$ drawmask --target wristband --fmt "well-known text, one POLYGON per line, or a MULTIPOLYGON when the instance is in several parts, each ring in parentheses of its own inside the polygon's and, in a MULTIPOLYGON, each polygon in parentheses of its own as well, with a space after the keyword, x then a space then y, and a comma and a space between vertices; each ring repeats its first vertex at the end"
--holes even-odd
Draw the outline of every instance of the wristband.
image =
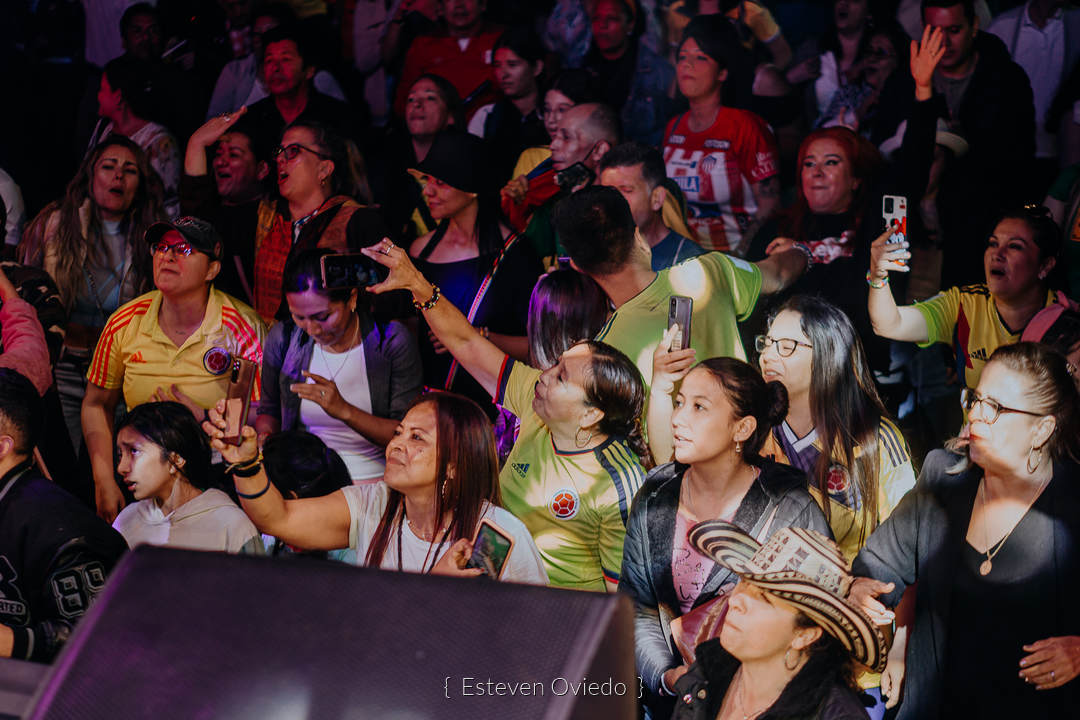
POLYGON ((441 296, 441 292, 438 286, 432 285, 432 295, 427 301, 422 303, 415 300, 413 300, 413 304, 416 309, 423 311, 429 310, 437 304, 441 296))
POLYGON ((233 463, 227 466, 225 470, 226 474, 239 474, 240 477, 250 477, 257 473, 257 468, 263 463, 263 455, 261 449, 252 459, 233 463), (250 471, 255 468, 254 472, 250 471))
POLYGON ((868 270, 866 274, 866 280, 870 287, 876 289, 883 288, 889 284, 889 278, 887 274, 883 279, 875 281, 870 270, 868 270))
POLYGON ((794 242, 792 248, 804 254, 807 260, 807 270, 816 264, 817 264, 817 260, 812 251, 806 243, 800 242, 794 242))
POLYGON ((236 489, 237 496, 241 498, 251 500, 259 498, 268 492, 271 486, 271 482, 268 476, 267 479, 266 487, 255 493, 249 494, 243 493, 236 489))

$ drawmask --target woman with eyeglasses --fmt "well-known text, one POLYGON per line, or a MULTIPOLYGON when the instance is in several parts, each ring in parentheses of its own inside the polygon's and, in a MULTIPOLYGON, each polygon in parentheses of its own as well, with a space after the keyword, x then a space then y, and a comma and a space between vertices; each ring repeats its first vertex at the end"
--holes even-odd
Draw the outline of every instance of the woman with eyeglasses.
POLYGON ((321 123, 300 120, 286 128, 274 153, 277 184, 280 198, 270 213, 261 207, 256 231, 254 271, 256 311, 267 321, 288 316, 283 300, 281 278, 287 261, 302 251, 318 247, 353 253, 380 240, 387 235, 387 229, 377 211, 360 204, 371 201, 362 160, 355 146, 321 123))
POLYGON ((1074 606, 1080 589, 1080 489, 1076 481, 1080 470, 1080 394, 1061 354, 1036 343, 1024 342, 997 348, 983 369, 976 389, 963 393, 970 424, 970 440, 962 455, 939 449, 928 454, 917 486, 870 537, 854 562, 853 574, 863 576, 853 584, 849 597, 881 625, 892 621, 892 608, 906 589, 915 585, 915 620, 909 638, 900 630, 895 643, 907 644, 907 674, 899 720, 956 717, 1065 717, 1074 715, 1080 701, 1080 618, 1074 606))
POLYGON ((916 483, 909 451, 903 436, 889 418, 878 394, 860 341, 849 318, 841 310, 817 297, 795 296, 786 301, 769 321, 765 335, 756 336, 760 368, 765 380, 781 382, 787 390, 789 402, 786 418, 774 426, 762 452, 799 469, 809 476, 811 493, 822 507, 838 544, 849 562, 877 526, 916 483))
MULTIPOLYGON (((760 368, 766 380, 781 382, 788 391, 789 405, 785 419, 774 426, 761 453, 797 468, 808 476, 810 492, 823 510, 845 561, 850 563, 875 528, 890 514, 902 498, 916 483, 907 442, 889 418, 876 389, 863 347, 849 318, 839 309, 818 297, 796 295, 785 302, 768 323, 766 333, 756 337, 760 368)), ((857 681, 877 702, 871 716, 877 718, 885 711, 879 687, 884 687, 890 706, 898 700, 888 679, 883 683, 877 674, 862 673, 857 681)))
POLYGON ((887 234, 873 242, 868 278, 870 286, 868 306, 874 332, 883 337, 927 346, 938 342, 952 345, 957 375, 967 388, 976 387, 990 355, 999 347, 1019 341, 1028 323, 1041 311, 1055 303, 1071 305, 1063 293, 1053 291, 1059 286, 1056 270, 1062 246, 1062 234, 1045 209, 1030 206, 1003 212, 987 242, 983 257, 985 283, 950 288, 927 300, 913 305, 898 306, 888 286, 890 272, 909 273, 907 242, 890 243, 887 234))
MULTIPOLYGON (((98 514, 111 522, 126 501, 114 475, 114 415, 121 401, 129 409, 150 401, 180 401, 198 420, 227 393, 232 360, 239 357, 261 365, 266 327, 252 308, 211 285, 220 270, 223 245, 213 226, 200 219, 184 216, 171 223, 156 223, 146 233, 142 252, 152 258, 155 289, 136 298, 112 313, 97 343, 87 376, 87 388, 81 411, 81 421, 92 470, 98 514)), ((258 399, 258 376, 252 388, 253 399, 258 399)))
MULTIPOLYGON (((653 397, 648 416, 651 448, 666 447, 662 460, 672 460, 651 470, 635 499, 627 525, 620 589, 635 600, 635 656, 638 673, 649 692, 645 702, 649 718, 671 717, 676 682, 686 671, 694 645, 707 638, 699 637, 699 627, 708 626, 737 581, 734 574, 694 548, 687 534, 697 522, 720 519, 730 522, 762 542, 784 526, 806 527, 831 537, 826 517, 807 491, 805 474, 764 457, 761 450, 772 429, 787 414, 787 394, 781 382, 766 381, 751 364, 732 358, 710 358, 687 370, 693 360, 694 350, 669 351, 660 348, 654 354, 653 397), (655 388, 672 389, 679 379, 683 379, 673 405, 658 402, 655 388)), ((674 332, 667 330, 658 348, 670 347, 674 332)))

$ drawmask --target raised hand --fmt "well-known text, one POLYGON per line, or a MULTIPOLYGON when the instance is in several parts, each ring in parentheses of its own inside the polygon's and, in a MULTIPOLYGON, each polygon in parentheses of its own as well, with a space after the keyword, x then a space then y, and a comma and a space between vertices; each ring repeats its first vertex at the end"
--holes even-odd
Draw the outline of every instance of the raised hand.
POLYGON ((870 274, 872 279, 879 280, 886 278, 889 272, 910 272, 910 267, 906 264, 912 255, 908 250, 909 244, 906 239, 896 242, 890 242, 890 237, 895 234, 893 229, 887 229, 871 244, 871 253, 870 274))
POLYGON ((674 390, 675 384, 685 376, 694 363, 696 352, 692 347, 681 350, 671 350, 673 340, 679 329, 677 324, 665 330, 659 345, 654 352, 651 391, 670 395, 674 390))
POLYGON ((387 237, 378 243, 361 249, 363 254, 389 269, 388 277, 383 281, 368 288, 371 292, 378 294, 399 289, 405 289, 425 298, 430 295, 430 285, 412 262, 405 249, 398 247, 387 237))
POLYGON ((244 424, 241 430, 241 442, 239 446, 224 442, 226 424, 225 415, 225 399, 220 399, 215 407, 208 410, 208 419, 202 423, 202 429, 210 439, 211 446, 219 451, 223 459, 230 464, 249 462, 258 456, 258 445, 257 434, 254 428, 244 424))
POLYGON ((910 49, 910 70, 916 86, 916 97, 920 100, 929 99, 933 91, 932 81, 934 72, 939 62, 945 53, 944 40, 944 34, 941 28, 926 26, 923 30, 921 42, 912 41, 910 49))

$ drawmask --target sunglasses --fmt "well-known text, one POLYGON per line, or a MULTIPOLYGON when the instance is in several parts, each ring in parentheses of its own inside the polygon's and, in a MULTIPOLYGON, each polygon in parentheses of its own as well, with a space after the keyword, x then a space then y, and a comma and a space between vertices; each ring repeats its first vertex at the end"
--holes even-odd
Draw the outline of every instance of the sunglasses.
POLYGON ((331 159, 330 155, 318 151, 298 143, 293 143, 286 146, 279 146, 274 149, 273 153, 275 160, 283 155, 286 161, 292 161, 299 155, 301 151, 306 151, 322 159, 331 159))
POLYGON ((775 345, 778 353, 782 357, 788 357, 792 355, 799 346, 810 348, 813 346, 790 338, 775 338, 765 335, 758 335, 755 339, 755 348, 758 353, 762 353, 769 347, 775 345))
POLYGON ((152 256, 159 254, 163 255, 169 251, 173 251, 174 255, 180 255, 185 257, 190 256, 196 249, 187 241, 185 240, 170 244, 164 241, 160 241, 150 246, 150 252, 152 256))

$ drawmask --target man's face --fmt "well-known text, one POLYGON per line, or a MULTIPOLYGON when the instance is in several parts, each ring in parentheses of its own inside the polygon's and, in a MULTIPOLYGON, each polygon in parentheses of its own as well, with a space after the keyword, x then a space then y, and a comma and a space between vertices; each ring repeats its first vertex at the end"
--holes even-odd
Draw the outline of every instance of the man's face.
POLYGON ((485 7, 483 0, 445 0, 445 17, 447 25, 451 30, 466 31, 479 24, 485 7))
POLYGON ((594 144, 583 133, 587 111, 578 106, 569 110, 563 115, 550 146, 552 156, 553 166, 556 171, 561 171, 578 162, 584 162, 590 153, 594 144))
POLYGON ((978 31, 978 19, 969 22, 965 15, 961 3, 947 8, 927 7, 924 12, 924 26, 942 29, 945 52, 939 64, 940 68, 947 71, 963 67, 973 53, 974 42, 978 31))
POLYGON ((156 16, 151 14, 138 14, 130 19, 122 38, 124 48, 126 53, 140 60, 155 60, 160 59, 163 49, 163 43, 160 26, 156 16))
POLYGON ((239 202, 249 199, 259 192, 260 172, 259 164, 252 150, 249 138, 245 135, 238 133, 227 133, 222 136, 217 145, 213 162, 213 172, 219 196, 227 202, 239 202))
POLYGON ((658 212, 662 206, 662 196, 657 203, 653 195, 660 195, 653 192, 654 189, 649 187, 642 173, 643 165, 639 164, 631 166, 605 168, 600 176, 600 185, 616 188, 623 195, 630 207, 635 224, 639 229, 645 227, 652 216, 658 212))
POLYGON ((312 68, 306 66, 304 60, 300 54, 295 41, 288 39, 270 43, 266 48, 263 71, 267 90, 272 96, 285 95, 296 91, 303 84, 309 81, 313 74, 312 68))

